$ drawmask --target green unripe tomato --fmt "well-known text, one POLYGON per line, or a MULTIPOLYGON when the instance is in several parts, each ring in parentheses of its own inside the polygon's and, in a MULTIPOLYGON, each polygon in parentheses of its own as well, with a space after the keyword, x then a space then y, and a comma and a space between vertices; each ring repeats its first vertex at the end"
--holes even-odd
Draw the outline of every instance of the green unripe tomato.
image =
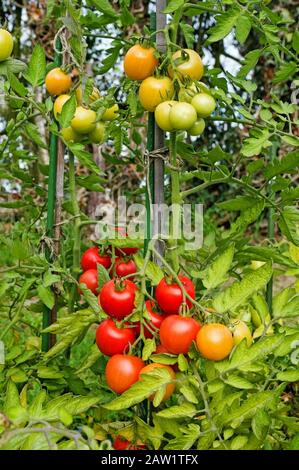
POLYGON ((201 118, 197 120, 189 130, 188 128, 188 134, 192 136, 198 136, 202 134, 205 128, 205 121, 201 118))
POLYGON ((193 97, 197 94, 201 92, 203 92, 209 94, 209 90, 207 86, 204 83, 200 82, 194 82, 189 85, 190 86, 180 88, 178 95, 179 101, 183 101, 186 102, 191 103, 193 97))
POLYGON ((66 142, 80 142, 83 136, 74 131, 72 127, 70 125, 69 127, 63 128, 61 130, 61 135, 66 142))
POLYGON ((104 142, 105 134, 105 124, 102 122, 97 122, 96 125, 95 129, 90 133, 89 134, 89 139, 90 139, 92 143, 99 144, 103 143, 104 142))
POLYGON ((195 108, 191 104, 184 102, 175 102, 171 108, 169 115, 170 124, 172 125, 174 129, 181 130, 187 130, 191 128, 197 120, 197 116, 195 108))
POLYGON ((198 93, 193 97, 191 101, 191 105, 195 108, 198 116, 201 117, 207 117, 211 115, 211 114, 214 110, 216 106, 216 102, 212 96, 206 93, 198 93))
POLYGON ((171 123, 170 122, 170 117, 169 117, 172 106, 178 102, 171 100, 167 101, 165 101, 161 103, 156 107, 155 112, 155 118, 156 122, 160 129, 164 130, 165 131, 173 131, 174 129, 171 123))
POLYGON ((105 121, 111 121, 117 118, 118 116, 119 107, 118 104, 114 104, 114 105, 107 109, 105 111, 102 116, 102 120, 105 121))
POLYGON ((7 31, 3 29, 0 29, 0 61, 3 61, 7 59, 11 56, 13 49, 14 44, 12 35, 7 31))
POLYGON ((248 348, 252 343, 253 339, 249 328, 246 323, 240 320, 236 320, 233 322, 233 326, 232 330, 234 343, 236 345, 240 343, 245 337, 248 348))
POLYGON ((71 126, 75 132, 77 132, 80 134, 87 134, 93 131, 96 125, 96 114, 93 110, 85 108, 79 105, 76 109, 75 114, 71 122, 71 126))

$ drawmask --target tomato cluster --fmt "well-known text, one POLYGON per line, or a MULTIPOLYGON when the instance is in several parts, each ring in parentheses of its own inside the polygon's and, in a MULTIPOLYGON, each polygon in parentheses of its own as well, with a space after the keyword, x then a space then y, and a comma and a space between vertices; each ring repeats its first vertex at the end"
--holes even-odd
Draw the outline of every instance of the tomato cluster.
POLYGON ((82 105, 83 96, 82 87, 73 85, 71 77, 65 71, 58 67, 49 71, 45 79, 45 85, 49 94, 56 97, 53 110, 55 119, 59 120, 63 107, 71 97, 69 93, 72 88, 75 88, 75 93, 77 104, 74 115, 71 121, 70 126, 66 127, 62 127, 60 132, 63 139, 67 142, 90 142, 96 144, 104 143, 106 127, 104 121, 112 121, 118 117, 119 106, 116 103, 112 106, 105 109, 98 121, 96 112, 91 108, 92 103, 102 98, 98 89, 94 87, 88 98, 86 107, 82 105))
POLYGON ((139 89, 139 99, 142 106, 147 111, 154 112, 157 125, 164 131, 187 131, 189 135, 194 136, 201 135, 205 128, 205 122, 203 118, 209 117, 216 107, 216 103, 208 87, 199 81, 204 73, 204 67, 200 56, 194 51, 190 49, 179 50, 173 54, 166 72, 157 74, 159 62, 157 58, 157 52, 154 48, 136 44, 127 51, 124 60, 124 70, 129 79, 141 81, 139 89))

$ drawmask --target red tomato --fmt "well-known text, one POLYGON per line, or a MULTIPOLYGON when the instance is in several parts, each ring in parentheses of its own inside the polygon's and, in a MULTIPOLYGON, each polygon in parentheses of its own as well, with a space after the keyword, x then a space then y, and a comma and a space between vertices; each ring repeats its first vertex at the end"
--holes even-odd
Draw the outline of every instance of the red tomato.
POLYGON ((120 282, 113 280, 109 281, 103 285, 98 298, 99 303, 104 311, 110 316, 120 320, 132 313, 134 308, 135 294, 138 287, 131 281, 127 279, 120 282))
POLYGON ((196 338, 196 336, 201 327, 201 325, 195 319, 188 317, 184 317, 177 315, 169 315, 163 322, 160 328, 160 339, 161 343, 170 353, 175 354, 184 354, 188 353, 192 343, 196 338))
MULTIPOLYGON (((183 294, 180 286, 176 283, 168 284, 166 279, 162 279, 159 283, 156 289, 156 299, 159 306, 164 313, 169 314, 178 314, 183 301, 183 294)), ((192 282, 188 277, 181 275, 178 276, 184 287, 186 291, 190 296, 191 298, 195 299, 195 290, 194 286, 192 282)), ((193 303, 186 297, 186 302, 188 307, 191 308, 193 303)))
POLYGON ((102 322, 98 327, 96 331, 96 343, 100 351, 104 354, 108 356, 112 356, 116 354, 122 354, 126 352, 129 347, 129 345, 134 343, 135 337, 135 333, 134 328, 118 328, 115 324, 113 320, 107 319, 102 322))
POLYGON ((136 445, 132 445, 131 441, 126 440, 126 439, 121 436, 117 436, 114 441, 113 444, 113 448, 116 450, 143 450, 147 448, 146 446, 142 444, 136 445))
MULTIPOLYGON (((159 330, 161 325, 163 321, 167 316, 166 314, 160 314, 154 311, 153 309, 155 306, 155 302, 151 300, 147 300, 145 303, 146 309, 149 315, 150 319, 150 321, 146 319, 146 323, 148 324, 152 331, 154 331, 159 330)), ((149 329, 145 326, 144 329, 144 334, 145 338, 151 338, 154 336, 153 335, 149 329)), ((140 323, 139 321, 136 325, 135 331, 136 331, 139 336, 140 332, 140 323)))
MULTIPOLYGON (((126 260, 117 257, 116 262, 115 271, 118 277, 124 277, 128 275, 133 274, 137 272, 137 267, 135 263, 132 259, 126 261, 126 260)), ((133 276, 129 279, 133 280, 133 276)))
POLYGON ((101 264, 103 266, 107 269, 109 269, 111 265, 111 260, 110 256, 106 255, 101 255, 99 252, 99 248, 97 247, 91 247, 84 252, 81 259, 81 265, 83 270, 85 271, 89 269, 97 269, 97 264, 101 264))
POLYGON ((109 387, 116 393, 121 394, 125 391, 129 389, 134 383, 138 381, 139 377, 139 373, 145 364, 139 357, 116 354, 109 359, 106 366, 105 373, 106 380, 109 387))
POLYGON ((94 294, 97 294, 98 284, 98 274, 96 269, 89 269, 82 274, 79 279, 79 284, 81 283, 86 285, 94 294))

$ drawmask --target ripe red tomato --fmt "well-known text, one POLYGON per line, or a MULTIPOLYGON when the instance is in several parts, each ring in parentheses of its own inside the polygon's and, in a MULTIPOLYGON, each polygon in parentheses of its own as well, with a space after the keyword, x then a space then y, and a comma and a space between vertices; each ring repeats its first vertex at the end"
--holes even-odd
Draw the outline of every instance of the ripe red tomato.
POLYGON ((118 328, 112 319, 107 319, 102 322, 98 327, 96 331, 96 343, 100 351, 104 354, 108 356, 112 356, 116 354, 122 354, 126 352, 129 347, 129 345, 134 343, 135 337, 135 333, 134 328, 118 328))
POLYGON ((196 338, 196 336, 202 326, 195 319, 188 317, 184 317, 177 315, 169 315, 163 322, 160 328, 160 339, 161 343, 170 353, 175 354, 184 354, 188 353, 192 343, 196 338))
POLYGON ((110 316, 120 320, 132 313, 134 307, 135 295, 137 287, 131 280, 125 279, 124 281, 118 282, 114 280, 109 281, 103 285, 98 298, 99 303, 104 311, 110 316))
POLYGON ((95 294, 97 294, 98 284, 98 274, 96 269, 89 269, 83 273, 80 277, 79 280, 79 284, 81 283, 86 285, 88 289, 89 289, 95 294))
POLYGON ((129 389, 134 383, 138 381, 139 377, 139 373, 145 364, 139 357, 116 354, 109 359, 106 366, 105 373, 106 380, 109 387, 116 393, 120 394, 129 389))
POLYGON ((111 265, 111 260, 110 256, 103 254, 102 256, 99 252, 99 248, 97 247, 91 247, 84 252, 81 259, 81 265, 83 270, 85 271, 89 269, 97 269, 97 264, 101 264, 103 266, 107 269, 109 269, 111 265))
POLYGON ((148 77, 152 75, 154 71, 158 64, 158 60, 155 56, 155 49, 152 47, 144 47, 140 44, 136 44, 130 48, 126 54, 124 60, 124 70, 126 74, 130 79, 135 80, 143 80, 148 77))
POLYGON ((201 355, 205 358, 210 360, 217 361, 221 360, 227 357, 230 353, 234 345, 233 335, 230 331, 225 325, 218 323, 211 323, 203 326, 197 335, 196 339, 196 343, 199 351, 201 355))
POLYGON ((126 439, 121 436, 117 436, 113 442, 113 448, 116 450, 143 450, 147 448, 144 444, 132 445, 131 441, 126 440, 126 439))
POLYGON ((54 68, 46 75, 45 82, 46 88, 48 92, 52 95, 60 95, 64 93, 67 93, 71 87, 72 81, 71 82, 71 77, 65 73, 59 68, 54 68))
MULTIPOLYGON (((150 329, 155 332, 157 330, 159 330, 162 323, 167 316, 166 314, 158 313, 152 309, 155 307, 155 302, 151 300, 147 300, 145 303, 146 309, 149 315, 150 319, 150 321, 146 319, 145 321, 147 325, 149 325, 150 329)), ((152 338, 153 336, 152 332, 145 326, 144 327, 144 334, 145 338, 152 338)), ((139 336, 140 332, 140 323, 139 321, 136 325, 135 331, 136 331, 139 336)))
MULTIPOLYGON (((164 313, 169 314, 178 314, 183 301, 183 294, 181 288, 178 284, 174 283, 168 284, 166 279, 162 279, 159 283, 156 289, 156 299, 159 306, 164 313)), ((186 291, 190 296, 191 298, 195 299, 195 290, 194 286, 192 282, 188 277, 181 275, 178 276, 184 287, 186 291)), ((192 302, 186 297, 186 304, 190 309, 192 305, 192 302)))
MULTIPOLYGON (((128 275, 133 274, 137 272, 137 267, 135 263, 132 259, 128 260, 127 261, 120 258, 116 259, 115 271, 118 277, 124 277, 128 275)), ((133 278, 134 277, 129 278, 132 280, 133 278)))
MULTIPOLYGON (((140 380, 142 380, 142 374, 150 373, 152 371, 156 368, 162 368, 167 370, 169 374, 170 378, 170 380, 175 380, 176 376, 173 370, 170 366, 162 364, 156 363, 151 363, 142 368, 141 370, 139 376, 140 374, 140 380)), ((163 401, 164 401, 168 400, 174 391, 175 389, 175 383, 170 383, 166 385, 165 395, 164 393, 163 401)), ((149 397, 150 400, 154 400, 155 394, 154 394, 150 396, 149 397)))

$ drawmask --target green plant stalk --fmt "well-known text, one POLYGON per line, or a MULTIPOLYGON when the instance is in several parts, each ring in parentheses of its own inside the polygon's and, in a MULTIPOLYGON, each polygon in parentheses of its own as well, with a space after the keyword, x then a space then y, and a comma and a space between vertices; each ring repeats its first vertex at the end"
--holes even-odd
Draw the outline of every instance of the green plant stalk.
MULTIPOLYGON (((147 184, 149 187, 146 193, 146 231, 144 243, 144 256, 146 255, 148 248, 149 241, 152 237, 151 205, 153 201, 151 199, 153 198, 154 186, 154 167, 153 162, 149 161, 148 166, 149 164, 148 173, 149 171, 147 184)), ((147 150, 150 152, 154 150, 155 142, 155 122, 154 113, 150 112, 148 114, 147 141, 147 150)), ((156 14, 151 12, 150 19, 150 31, 154 32, 156 28, 156 14)), ((156 37, 154 34, 154 39, 156 37)))
MULTIPOLYGON (((75 167, 74 155, 69 151, 69 190, 72 207, 73 214, 75 217, 74 221, 73 236, 73 254, 72 273, 73 277, 77 278, 80 271, 80 244, 81 240, 80 233, 81 233, 80 210, 77 199, 76 194, 75 167)), ((68 308, 70 313, 72 313, 77 294, 77 286, 73 284, 71 290, 68 308)))
MULTIPOLYGON (((268 240, 273 241, 275 237, 275 225, 274 218, 275 212, 273 207, 271 206, 268 210, 267 220, 268 224, 268 240)), ((267 285, 266 297, 270 315, 272 314, 273 292, 273 275, 267 285)), ((273 163, 276 157, 277 147, 277 142, 274 142, 270 150, 270 155, 269 159, 270 163, 273 163)), ((273 193, 271 186, 271 180, 269 186, 269 198, 272 199, 273 193)))
MULTIPOLYGON (((171 228, 169 244, 169 253, 173 269, 177 274, 180 268, 178 250, 177 242, 177 238, 181 228, 181 200, 180 189, 179 172, 172 169, 170 173, 171 173, 171 191, 172 213, 171 228)), ((176 132, 172 132, 170 136, 170 161, 172 166, 176 167, 177 163, 177 146, 176 142, 177 136, 176 132)))

